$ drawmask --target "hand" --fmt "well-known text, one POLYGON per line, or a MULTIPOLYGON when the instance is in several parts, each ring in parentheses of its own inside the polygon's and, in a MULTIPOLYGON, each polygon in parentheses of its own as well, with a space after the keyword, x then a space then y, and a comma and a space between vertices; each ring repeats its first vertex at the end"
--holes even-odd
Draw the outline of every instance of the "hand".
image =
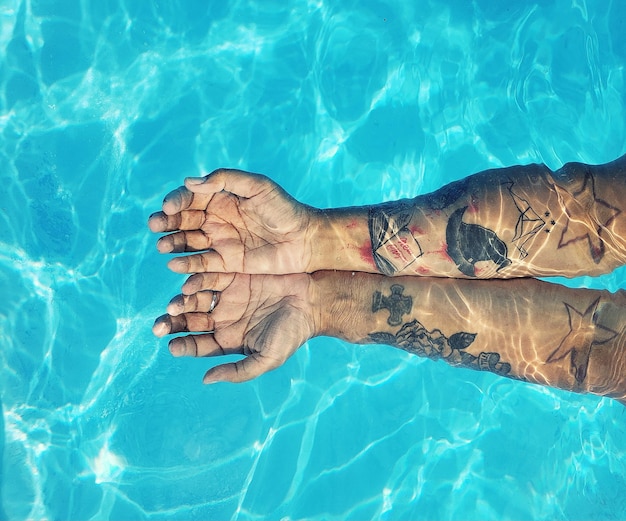
POLYGON ((298 202, 267 177, 235 170, 220 169, 202 178, 187 178, 184 185, 168 194, 164 200, 162 210, 149 217, 149 227, 154 232, 176 232, 158 239, 157 248, 162 253, 203 252, 173 259, 167 265, 176 273, 197 273, 202 272, 268 274, 302 273, 307 271, 311 257, 310 235, 315 210, 298 202))
POLYGON ((167 314, 157 318, 153 327, 154 334, 159 337, 180 332, 197 332, 202 334, 182 336, 169 341, 169 349, 174 356, 214 356, 234 354, 246 355, 238 362, 219 365, 209 370, 204 377, 204 383, 213 383, 219 381, 242 382, 256 377, 283 364, 301 345, 314 336, 316 329, 311 304, 315 299, 311 294, 311 276, 304 274, 279 276, 261 275, 200 273, 193 275, 183 285, 183 294, 173 298, 167 308, 167 314))

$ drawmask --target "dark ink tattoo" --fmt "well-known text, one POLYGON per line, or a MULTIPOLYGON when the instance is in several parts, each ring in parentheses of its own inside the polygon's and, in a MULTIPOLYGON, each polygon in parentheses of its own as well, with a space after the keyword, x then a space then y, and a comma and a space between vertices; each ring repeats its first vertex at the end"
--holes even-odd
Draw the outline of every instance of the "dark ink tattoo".
POLYGON ((392 275, 397 272, 405 269, 423 255, 422 247, 413 236, 408 227, 413 214, 413 203, 408 201, 399 201, 370 207, 368 219, 373 258, 378 270, 385 275, 392 275))
MULTIPOLYGON (((528 201, 513 191, 514 182, 511 181, 503 184, 507 189, 519 213, 519 217, 515 229, 515 234, 512 240, 516 245, 521 259, 525 258, 529 253, 525 248, 526 243, 532 239, 546 225, 546 221, 533 210, 528 201)), ((548 218, 551 214, 546 210, 543 215, 548 218)), ((553 220, 551 224, 556 224, 553 220)), ((544 230, 549 233, 549 229, 544 230)))
POLYGON ((463 274, 469 277, 476 277, 475 264, 480 261, 491 261, 495 263, 498 271, 510 265, 512 261, 507 258, 508 251, 505 243, 493 231, 479 225, 463 223, 462 219, 467 207, 457 209, 450 217, 446 229, 446 237, 448 254, 463 274))
POLYGON ((460 332, 447 337, 439 330, 428 331, 419 321, 414 320, 404 324, 400 330, 395 334, 384 332, 377 332, 369 335, 370 340, 375 343, 392 345, 414 354, 435 360, 444 359, 448 364, 484 371, 489 371, 504 376, 508 376, 511 370, 510 364, 500 360, 500 354, 493 352, 481 352, 477 357, 465 351, 475 340, 476 334, 460 332))
POLYGON ((381 292, 377 291, 373 294, 372 312, 376 312, 385 309, 389 311, 390 315, 387 321, 388 325, 396 326, 402 324, 402 315, 409 313, 412 307, 412 297, 403 295, 404 287, 395 283, 390 289, 392 293, 388 296, 384 296, 381 292))
POLYGON ((547 362, 555 362, 561 360, 570 354, 570 368, 578 384, 583 383, 586 377, 591 352, 594 345, 601 345, 615 338, 618 332, 597 323, 598 318, 596 313, 600 297, 594 301, 582 312, 567 303, 563 302, 568 314, 569 331, 561 341, 556 350, 547 358, 547 362))
POLYGON ((587 241, 592 259, 596 264, 601 261, 605 253, 605 243, 602 234, 604 229, 608 227, 617 216, 621 214, 621 210, 598 198, 596 194, 594 177, 590 172, 586 172, 581 189, 571 192, 559 185, 555 185, 565 212, 569 218, 562 232, 557 248, 562 248, 580 241, 587 241), (589 215, 592 211, 593 215, 592 222, 596 223, 596 228, 583 234, 570 229, 571 223, 589 222, 589 215))

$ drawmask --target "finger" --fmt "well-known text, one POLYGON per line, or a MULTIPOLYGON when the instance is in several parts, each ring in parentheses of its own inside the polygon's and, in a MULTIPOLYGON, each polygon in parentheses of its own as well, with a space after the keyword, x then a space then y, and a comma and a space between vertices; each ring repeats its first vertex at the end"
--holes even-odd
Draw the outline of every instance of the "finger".
POLYGON ((213 194, 224 190, 241 197, 248 198, 252 197, 274 185, 266 176, 244 172, 239 170, 225 169, 218 169, 207 176, 200 178, 185 178, 185 186, 189 191, 199 194, 213 194))
POLYGON ((190 295, 177 295, 170 301, 167 307, 167 313, 172 316, 177 316, 184 313, 199 312, 209 313, 219 302, 219 292, 209 290, 197 292, 190 295))
POLYGON ((162 209, 165 214, 170 215, 186 210, 201 210, 205 209, 211 197, 201 193, 195 193, 188 190, 185 186, 181 186, 166 195, 163 201, 162 209))
POLYGON ((206 214, 203 210, 186 210, 169 215, 163 212, 155 212, 149 217, 148 224, 151 230, 156 233, 183 230, 199 230, 205 222, 206 214))
POLYGON ((161 253, 171 253, 190 252, 207 250, 211 247, 212 241, 204 232, 197 230, 191 231, 183 231, 171 234, 160 238, 157 242, 157 250, 161 253))
POLYGON ((191 313, 185 313, 175 316, 167 314, 157 318, 153 326, 153 334, 158 337, 181 332, 213 332, 215 325, 214 320, 209 313, 193 312, 191 313))
MULTIPOLYGON (((222 273, 227 271, 222 256, 215 251, 211 251, 203 253, 173 258, 168 263, 168 268, 177 273, 183 273, 218 272, 222 273)), ((231 271, 236 271, 231 265, 231 271)))
POLYGON ((265 356, 260 353, 254 353, 249 356, 236 362, 216 366, 208 371, 203 378, 203 383, 208 384, 223 381, 238 383, 248 381, 280 366, 283 362, 279 360, 265 356))
POLYGON ((235 277, 235 274, 227 273, 197 273, 190 276, 185 282, 182 287, 182 293, 185 295, 190 295, 197 292, 208 290, 223 291, 229 287, 235 277))
POLYGON ((243 354, 243 347, 222 348, 215 339, 213 334, 198 334, 179 337, 172 339, 168 345, 170 351, 173 356, 178 357, 186 356, 199 357, 216 356, 234 354, 243 354))

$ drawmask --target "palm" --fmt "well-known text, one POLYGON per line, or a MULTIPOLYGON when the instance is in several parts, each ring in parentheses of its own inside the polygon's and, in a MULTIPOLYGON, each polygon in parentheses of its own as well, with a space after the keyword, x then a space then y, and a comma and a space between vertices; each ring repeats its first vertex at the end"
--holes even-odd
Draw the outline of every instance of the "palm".
POLYGON ((183 331, 203 333, 174 339, 170 343, 170 349, 174 355, 209 356, 225 354, 241 354, 246 356, 237 362, 218 366, 209 371, 205 380, 245 381, 281 365, 305 342, 314 335, 314 326, 308 302, 308 275, 294 275, 283 277, 238 274, 234 275, 206 276, 200 283, 201 290, 191 295, 176 297, 168 307, 169 314, 157 319, 154 330, 159 336, 183 331), (219 293, 219 303, 210 314, 210 305, 214 292, 219 293))
POLYGON ((169 253, 184 252, 203 252, 171 260, 170 267, 175 271, 184 273, 203 272, 234 272, 260 274, 296 273, 305 271, 310 257, 310 250, 307 246, 306 233, 310 225, 311 209, 293 199, 274 183, 265 177, 237 171, 221 171, 206 178, 205 184, 191 187, 194 191, 181 187, 167 196, 162 211, 151 216, 149 223, 153 231, 176 232, 159 239, 158 246, 160 251, 169 253))
POLYGON ((249 273, 287 273, 302 272, 306 256, 305 235, 309 219, 305 207, 283 198, 281 194, 262 194, 249 199, 242 199, 229 193, 221 193, 214 196, 206 211, 206 220, 202 230, 207 238, 212 237, 211 248, 222 258, 222 271, 249 273))

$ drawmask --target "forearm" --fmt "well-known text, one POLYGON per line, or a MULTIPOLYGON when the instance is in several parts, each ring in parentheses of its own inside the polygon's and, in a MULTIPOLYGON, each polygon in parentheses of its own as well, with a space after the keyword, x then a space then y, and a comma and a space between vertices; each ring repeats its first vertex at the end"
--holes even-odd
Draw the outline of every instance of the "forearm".
POLYGON ((318 332, 356 343, 389 344, 415 354, 437 360, 441 359, 452 365, 490 371, 500 375, 577 392, 586 392, 626 399, 626 361, 624 329, 626 325, 626 298, 623 293, 574 289, 531 279, 480 281, 410 277, 389 278, 365 273, 318 272, 311 277, 315 285, 318 332))
POLYGON ((411 199, 366 207, 319 211, 314 220, 310 271, 325 269, 355 270, 390 275, 420 275, 468 278, 502 278, 555 275, 572 277, 584 274, 598 274, 608 272, 626 261, 626 215, 621 207, 626 194, 626 157, 607 165, 593 166, 569 164, 554 173, 539 164, 483 172, 446 186, 436 192, 411 199))

